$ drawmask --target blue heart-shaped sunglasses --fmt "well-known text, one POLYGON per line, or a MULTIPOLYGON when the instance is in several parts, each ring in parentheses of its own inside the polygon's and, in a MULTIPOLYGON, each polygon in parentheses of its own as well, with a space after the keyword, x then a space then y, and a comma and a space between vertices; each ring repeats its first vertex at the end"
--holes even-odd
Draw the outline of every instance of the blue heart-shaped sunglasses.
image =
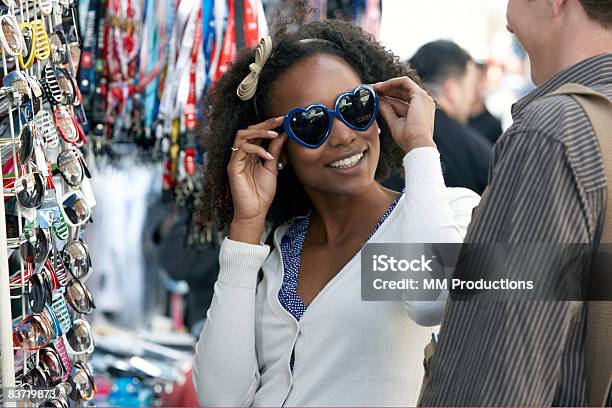
POLYGON ((308 148, 317 148, 325 142, 331 132, 335 116, 350 128, 357 131, 365 131, 371 126, 377 116, 379 103, 377 94, 370 86, 362 84, 350 91, 339 95, 336 101, 334 111, 321 104, 314 104, 304 108, 296 108, 290 111, 284 118, 283 129, 296 142, 308 148))

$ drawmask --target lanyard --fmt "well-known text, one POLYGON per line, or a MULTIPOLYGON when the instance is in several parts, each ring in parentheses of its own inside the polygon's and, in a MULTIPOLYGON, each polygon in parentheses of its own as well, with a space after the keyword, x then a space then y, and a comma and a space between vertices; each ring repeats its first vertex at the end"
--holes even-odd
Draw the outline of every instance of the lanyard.
POLYGON ((213 83, 217 81, 226 72, 229 65, 235 58, 236 52, 235 28, 234 7, 234 0, 228 0, 228 15, 226 29, 218 65, 212 75, 212 79, 213 83))
MULTIPOLYGON (((207 0, 203 0, 202 5, 202 17, 203 47, 205 62, 205 72, 208 73, 210 69, 212 53, 215 35, 215 24, 214 5, 214 1, 207 0)), ((206 78, 205 89, 209 84, 209 77, 207 73, 206 78)))
POLYGON ((196 3, 194 0, 181 0, 176 13, 169 45, 168 64, 165 82, 159 109, 160 113, 164 120, 165 133, 170 133, 172 120, 177 117, 180 112, 180 108, 186 103, 189 83, 181 80, 184 76, 184 71, 189 72, 189 62, 194 38, 193 33, 195 30, 195 20, 197 17, 197 12, 193 13, 196 3), (181 82, 185 82, 183 94, 183 102, 179 101, 179 87, 181 82))
POLYGON ((260 37, 259 33, 258 8, 256 3, 260 2, 257 0, 240 0, 244 2, 244 10, 243 29, 245 40, 245 46, 249 48, 255 47, 259 43, 260 37))
POLYGON ((220 0, 216 0, 214 3, 214 7, 215 41, 211 52, 212 56, 209 71, 209 83, 215 83, 218 78, 218 68, 220 63, 221 53, 223 46, 226 29, 226 22, 228 18, 228 11, 227 2, 220 0))
POLYGON ((202 28, 201 24, 202 16, 202 10, 200 6, 196 19, 195 26, 194 41, 192 45, 191 54, 191 63, 189 69, 189 89, 185 109, 185 126, 186 130, 191 131, 195 130, 196 124, 196 81, 196 70, 199 57, 202 52, 201 44, 202 40, 202 28))

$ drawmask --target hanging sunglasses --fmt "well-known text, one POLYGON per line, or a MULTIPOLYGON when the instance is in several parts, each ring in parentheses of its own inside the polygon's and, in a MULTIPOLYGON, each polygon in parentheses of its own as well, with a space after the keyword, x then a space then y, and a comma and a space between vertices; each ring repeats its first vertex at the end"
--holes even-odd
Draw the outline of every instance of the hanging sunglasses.
POLYGON ((61 359, 58 353, 51 347, 47 347, 40 350, 39 355, 39 361, 42 368, 49 372, 52 381, 51 385, 55 386, 60 383, 63 379, 66 373, 61 359))
MULTIPOLYGON (((42 61, 49 59, 51 52, 51 47, 50 40, 47 33, 45 26, 42 20, 34 20, 29 23, 36 39, 36 45, 34 51, 34 55, 37 60, 42 61)), ((42 9, 42 4, 46 3, 46 0, 42 0, 40 3, 42 9)), ((52 14, 50 13, 45 15, 52 14)))
POLYGON ((26 230, 21 237, 17 239, 11 238, 7 240, 8 247, 12 248, 19 247, 21 257, 26 263, 37 264, 44 262, 49 254, 51 247, 50 238, 47 231, 42 228, 37 228, 30 230, 26 230))
POLYGON ((25 74, 20 71, 12 71, 3 78, 3 86, 0 91, 7 96, 9 103, 14 107, 21 105, 24 102, 30 99, 30 84, 25 74))
MULTIPOLYGON (((20 130, 17 142, 18 149, 17 152, 17 158, 20 165, 25 165, 31 160, 34 149, 34 141, 37 135, 37 129, 35 125, 29 122, 24 125, 20 130)), ((13 139, 5 138, 0 140, 0 146, 9 146, 13 145, 13 139)))
POLYGON ((79 279, 72 279, 66 287, 65 297, 70 306, 77 312, 83 314, 90 314, 95 308, 92 295, 85 285, 79 279))
POLYGON ((43 315, 44 314, 33 314, 28 316, 20 323, 17 326, 13 332, 13 341, 15 347, 21 347, 27 350, 38 350, 45 347, 55 338, 56 334, 53 330, 52 327, 43 315))
POLYGON ((59 106, 54 109, 54 121, 61 137, 65 141, 77 147, 81 147, 86 141, 84 133, 82 128, 72 113, 65 106, 59 106))
POLYGON ((86 224, 89 220, 91 216, 91 211, 84 197, 83 193, 79 190, 71 190, 63 196, 59 203, 61 212, 67 224, 73 227, 78 227, 86 224))
POLYGON ((70 61, 68 61, 69 56, 68 54, 69 50, 67 49, 66 44, 65 38, 61 32, 55 31, 49 35, 52 53, 52 60, 55 66, 58 66, 66 64, 70 61))
POLYGON ((45 143, 46 147, 51 148, 56 148, 59 144, 59 135, 52 116, 48 111, 44 110, 40 110, 35 116, 34 120, 40 136, 42 137, 45 143))
POLYGON ((337 99, 333 111, 321 104, 314 104, 304 108, 297 108, 290 111, 285 117, 283 127, 284 131, 295 141, 301 145, 313 149, 322 145, 328 137, 331 131, 335 116, 350 128, 357 131, 365 131, 372 125, 378 112, 378 97, 375 91, 368 85, 360 85, 351 92, 343 93, 337 99))
POLYGON ((52 383, 52 379, 49 372, 39 366, 34 366, 28 371, 20 376, 19 377, 19 382, 23 385, 28 384, 32 390, 32 388, 49 388, 50 384, 52 383))
POLYGON ((60 25, 55 28, 55 31, 49 35, 53 56, 54 66, 69 65, 70 71, 73 75, 75 70, 78 66, 80 55, 80 47, 78 42, 69 42, 62 26, 60 25))
POLYGON ((75 103, 76 99, 76 83, 74 79, 68 71, 64 68, 55 68, 55 75, 59 86, 62 93, 62 105, 70 105, 75 103))
POLYGON ((74 148, 72 149, 66 150, 58 155, 57 162, 57 169, 53 171, 53 174, 61 174, 66 183, 73 187, 78 187, 81 183, 84 175, 91 179, 91 175, 82 155, 80 151, 74 148))
POLYGON ((30 23, 26 22, 21 22, 20 27, 24 41, 24 47, 23 51, 19 54, 18 58, 19 64, 22 69, 26 69, 32 67, 34 62, 36 46, 36 36, 33 28, 30 23))
POLYGON ((76 240, 67 243, 61 252, 63 261, 72 276, 84 282, 89 277, 91 268, 91 261, 87 246, 82 240, 76 240))
POLYGON ((21 207, 30 209, 42 207, 46 188, 43 176, 38 172, 34 172, 14 179, 7 177, 4 181, 4 196, 10 196, 14 195, 17 197, 17 201, 21 207))
POLYGON ((70 394, 70 398, 76 401, 83 400, 89 401, 93 398, 95 391, 95 385, 93 377, 86 365, 81 362, 75 363, 71 380, 72 387, 72 391, 70 394))
POLYGON ((30 285, 30 291, 26 293, 30 307, 33 313, 41 314, 46 304, 51 302, 52 294, 51 284, 47 275, 43 273, 36 273, 31 276, 29 281, 30 285))
MULTIPOLYGON (((50 36, 50 40, 53 54, 53 60, 56 67, 56 76, 61 85, 60 77, 64 77, 66 82, 63 86, 65 93, 69 94, 71 88, 72 99, 71 102, 75 107, 81 105, 82 97, 76 79, 76 71, 79 66, 80 56, 80 47, 77 41, 70 43, 61 25, 59 25, 50 36)), ((84 114, 85 111, 80 112, 84 114)))
POLYGON ((66 375, 66 371, 59 355, 52 347, 48 346, 39 350, 38 357, 34 354, 29 358, 28 363, 31 369, 40 368, 40 370, 46 374, 45 380, 49 382, 45 383, 45 388, 50 388, 62 382, 66 375))
POLYGON ((25 41, 19 25, 14 15, 10 14, 5 14, 0 17, 0 42, 2 45, 5 52, 12 56, 18 56, 25 48, 25 41))
POLYGON ((94 349, 94 342, 90 326, 88 322, 82 319, 76 319, 69 331, 65 334, 66 342, 66 348, 69 354, 76 355, 84 355, 93 353, 94 349))
MULTIPOLYGON (((61 288, 67 286, 68 282, 68 277, 61 262, 59 263, 60 267, 54 268, 49 259, 46 259, 42 265, 36 271, 40 269, 40 273, 46 274, 49 279, 52 293, 61 288)), ((10 278, 10 284, 15 286, 22 285, 22 280, 26 285, 30 280, 35 271, 32 264, 27 264, 22 278, 22 274, 18 273, 11 277, 10 278)), ((57 324, 57 328, 56 332, 61 332, 61 327, 59 326, 59 322, 54 312, 52 320, 57 324)), ((49 313, 54 310, 49 309, 49 313)))

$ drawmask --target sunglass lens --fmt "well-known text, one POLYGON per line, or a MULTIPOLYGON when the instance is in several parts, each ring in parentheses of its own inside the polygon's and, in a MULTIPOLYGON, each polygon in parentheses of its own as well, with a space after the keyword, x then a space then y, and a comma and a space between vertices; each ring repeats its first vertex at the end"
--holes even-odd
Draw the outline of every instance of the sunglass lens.
POLYGON ((50 251, 50 244, 49 239, 47 235, 43 229, 39 228, 36 231, 35 257, 35 263, 43 263, 48 256, 50 251))
POLYGON ((59 357, 56 352, 49 348, 43 348, 40 353, 40 360, 44 365, 50 375, 54 385, 56 385, 62 378, 64 374, 63 366, 59 357))
POLYGON ((88 290, 80 281, 76 280, 72 280, 66 288, 66 298, 70 304, 73 309, 80 313, 87 314, 91 313, 95 306, 92 299, 91 294, 88 290))
POLYGON ((74 225, 81 225, 85 223, 90 217, 90 210, 83 197, 75 193, 70 195, 62 202, 62 206, 64 211, 70 222, 74 225))
POLYGON ((6 42, 10 49, 9 51, 15 54, 19 54, 22 50, 22 45, 17 31, 16 30, 16 25, 12 24, 9 18, 1 18, 1 25, 2 33, 6 40, 6 42))
POLYGON ((43 310, 46 303, 50 300, 49 296, 50 290, 50 285, 47 278, 45 279, 44 275, 38 273, 33 275, 30 279, 31 289, 29 293, 30 301, 30 306, 33 312, 40 314, 43 310))
POLYGON ((45 191, 43 179, 40 173, 33 173, 22 177, 15 180, 15 186, 17 198, 20 205, 25 208, 37 208, 41 206, 44 200, 44 195, 45 191))
POLYGON ((366 130, 371 124, 376 113, 375 97, 373 93, 370 89, 363 87, 357 89, 355 93, 342 97, 339 102, 337 108, 339 113, 345 121, 354 127, 361 130, 366 130))
POLYGON ((91 380, 91 374, 82 366, 78 366, 73 377, 74 386, 70 396, 74 401, 81 400, 88 400, 92 398, 94 394, 94 385, 91 380))
POLYGON ((68 267, 73 276, 79 279, 82 279, 87 276, 90 266, 90 257, 85 247, 81 241, 73 241, 65 245, 63 253, 64 262, 68 267))
POLYGON ((50 340, 48 335, 38 322, 32 319, 34 318, 29 318, 20 325, 17 336, 22 347, 29 349, 38 349, 45 346, 50 340))
POLYGON ((288 119, 288 124, 294 136, 307 145, 316 146, 320 145, 328 134, 329 126, 329 116, 326 110, 321 107, 313 107, 306 111, 298 111, 293 113, 288 119))
POLYGON ((74 152, 70 151, 62 152, 58 158, 58 168, 63 177, 68 184, 72 186, 79 186, 83 178, 83 169, 81 165, 81 162, 78 157, 74 152))
POLYGON ((56 77, 63 96, 63 105, 67 105, 73 102, 74 98, 74 92, 73 85, 70 79, 64 72, 60 70, 56 70, 56 77))
POLYGON ((67 333, 66 336, 70 346, 75 352, 80 353, 85 352, 90 349, 92 344, 92 340, 91 335, 87 326, 81 321, 75 321, 74 325, 71 328, 67 333))
POLYGON ((33 152, 34 144, 34 135, 32 131, 31 127, 26 125, 23 128, 20 134, 20 144, 18 152, 18 157, 20 164, 25 165, 31 158, 33 152))

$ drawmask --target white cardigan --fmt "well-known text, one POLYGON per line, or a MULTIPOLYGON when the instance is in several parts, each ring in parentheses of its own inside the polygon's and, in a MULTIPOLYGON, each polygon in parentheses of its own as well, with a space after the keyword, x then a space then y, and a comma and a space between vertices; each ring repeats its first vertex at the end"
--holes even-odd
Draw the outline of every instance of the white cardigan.
MULTIPOLYGON (((226 239, 221 246, 219 275, 205 325, 196 347, 193 379, 201 405, 213 406, 415 406, 423 371, 423 349, 429 340, 433 329, 418 325, 439 325, 444 302, 383 302, 361 301, 360 252, 325 286, 308 307, 299 322, 279 303, 278 293, 282 283, 283 267, 278 249, 288 224, 276 229, 274 236, 275 249, 270 255, 268 246, 241 243, 226 239), (290 370, 290 356, 295 346, 294 372, 290 370), (257 277, 261 267, 264 273, 264 279, 257 285, 257 277)), ((459 188, 445 188, 438 151, 433 148, 419 148, 405 155, 406 190, 396 207, 368 242, 393 243, 461 242, 479 197, 470 190, 459 188)))

